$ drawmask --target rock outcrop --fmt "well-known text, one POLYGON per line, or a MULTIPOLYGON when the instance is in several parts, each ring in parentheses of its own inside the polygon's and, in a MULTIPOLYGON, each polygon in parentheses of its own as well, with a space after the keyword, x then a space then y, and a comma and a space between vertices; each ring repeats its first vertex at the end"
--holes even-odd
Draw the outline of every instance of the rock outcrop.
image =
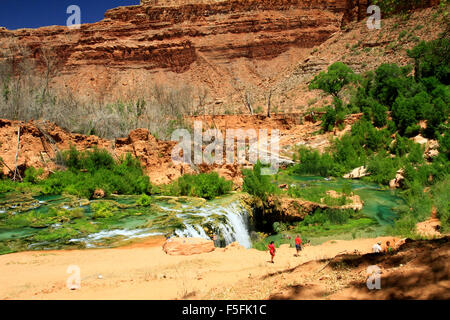
POLYGON ((259 223, 264 220, 270 224, 277 221, 288 222, 302 221, 308 215, 313 213, 316 209, 336 209, 341 210, 350 209, 356 211, 362 210, 364 204, 358 195, 346 196, 352 202, 341 206, 333 206, 323 203, 315 202, 297 198, 269 196, 266 202, 263 203, 262 200, 251 197, 242 199, 254 208, 253 219, 255 223, 259 223))
POLYGON ((343 177, 346 179, 356 179, 369 175, 368 171, 367 170, 364 166, 362 166, 352 170, 350 173, 344 175, 343 177))
POLYGON ((427 237, 434 238, 442 236, 441 231, 440 233, 441 223, 438 218, 431 218, 427 220, 416 224, 416 232, 420 235, 424 237, 427 237))
POLYGON ((399 169, 396 173, 396 177, 389 182, 389 187, 392 189, 400 188, 403 184, 404 182, 404 178, 403 173, 404 175, 404 171, 403 169, 399 169))
MULTIPOLYGON (((116 157, 119 158, 129 153, 138 158, 143 166, 145 172, 153 183, 158 184, 168 183, 176 179, 184 173, 191 173, 195 172, 187 165, 174 163, 171 158, 171 151, 176 142, 156 140, 147 129, 138 129, 131 131, 128 137, 111 140, 103 139, 93 135, 89 136, 75 133, 70 133, 52 123, 37 121, 23 122, 0 119, 0 153, 2 160, 1 170, 3 174, 12 177, 17 166, 18 175, 23 177, 24 172, 28 167, 43 168, 45 175, 60 168, 56 156, 58 151, 67 150, 72 144, 79 150, 84 150, 96 147, 107 150, 116 157), (20 138, 18 143, 19 127, 20 129, 20 138), (18 154, 16 162, 16 153, 18 154)), ((97 196, 101 197, 100 189, 97 196)))
POLYGON ((169 238, 163 245, 163 249, 167 254, 172 255, 191 255, 211 252, 215 250, 214 241, 198 238, 169 238))
POLYGON ((80 29, 72 29, 62 26, 56 26, 12 31, 0 29, 0 51, 4 59, 11 59, 16 63, 23 59, 25 50, 44 71, 48 66, 48 61, 52 61, 52 69, 56 69, 58 74, 53 80, 53 86, 72 89, 76 93, 94 97, 99 96, 114 99, 149 86, 154 81, 176 84, 185 83, 209 88, 214 97, 225 97, 240 90, 241 82, 258 86, 265 75, 277 71, 304 56, 304 49, 313 47, 323 42, 340 29, 342 24, 355 18, 365 16, 366 0, 257 0, 161 1, 151 0, 135 6, 119 7, 105 12, 105 19, 97 23, 83 24, 80 29))
POLYGON ((412 138, 412 141, 421 145, 425 148, 424 152, 424 156, 428 159, 430 160, 431 158, 436 157, 439 153, 438 148, 439 150, 439 144, 437 140, 428 139, 424 137, 419 134, 419 135, 416 136, 412 138))

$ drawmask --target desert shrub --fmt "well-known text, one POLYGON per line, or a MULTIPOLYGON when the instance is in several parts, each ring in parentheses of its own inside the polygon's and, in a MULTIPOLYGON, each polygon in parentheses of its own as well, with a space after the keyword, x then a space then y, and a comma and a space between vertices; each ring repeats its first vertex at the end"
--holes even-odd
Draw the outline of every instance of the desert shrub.
POLYGON ((335 175, 338 170, 334 162, 332 157, 327 153, 321 154, 316 150, 308 149, 310 148, 301 147, 298 151, 298 156, 297 156, 301 163, 294 165, 293 171, 295 174, 304 175, 317 175, 324 176, 335 175))
POLYGON ((215 171, 210 173, 204 173, 196 175, 185 174, 170 185, 165 193, 175 196, 188 196, 205 198, 209 200, 221 195, 228 193, 232 188, 232 181, 229 181, 221 177, 215 171))
POLYGON ((95 219, 108 218, 114 216, 114 212, 115 210, 116 212, 117 208, 113 203, 106 201, 99 201, 91 204, 91 208, 94 212, 93 217, 95 219))
POLYGON ((41 168, 37 169, 33 167, 30 167, 26 169, 25 172, 24 182, 28 182, 34 184, 39 182, 39 178, 43 173, 43 169, 41 168))
POLYGON ((63 152, 61 157, 68 169, 64 171, 58 171, 52 174, 46 179, 39 183, 44 194, 56 194, 67 193, 90 199, 96 189, 103 189, 107 195, 114 193, 121 194, 139 194, 151 192, 151 185, 148 176, 144 175, 139 160, 128 154, 115 161, 112 157, 106 150, 78 151, 73 146, 70 150, 63 152))
POLYGON ((322 128, 325 132, 334 130, 333 129, 336 121, 336 113, 335 109, 331 107, 327 107, 326 112, 323 116, 322 119, 322 128))
POLYGON ((130 130, 138 128, 146 128, 154 135, 164 139, 170 138, 173 128, 188 127, 183 116, 204 113, 209 92, 204 88, 195 88, 189 84, 181 84, 172 86, 156 83, 150 83, 129 93, 126 100, 113 100, 106 95, 87 97, 74 94, 69 90, 49 86, 48 84, 59 68, 56 53, 43 49, 32 50, 19 45, 14 41, 6 41, 3 48, 6 55, 0 60, 0 118, 26 121, 33 120, 48 120, 70 131, 89 135, 93 134, 110 139, 127 136, 130 130), (45 58, 38 62, 35 58, 36 53, 45 58), (21 56, 20 61, 12 57, 21 56))
POLYGON ((350 67, 341 62, 336 62, 329 66, 327 72, 322 72, 317 75, 312 81, 309 86, 310 89, 320 89, 327 93, 337 97, 342 88, 346 85, 357 80, 358 78, 350 67))
POLYGON ((151 197, 145 194, 142 194, 137 201, 136 200, 137 205, 142 206, 149 206, 152 202, 152 201, 151 197))
POLYGON ((252 170, 246 169, 242 170, 244 178, 243 185, 243 191, 260 198, 264 201, 267 199, 268 195, 274 194, 276 190, 275 186, 271 182, 270 177, 262 174, 262 164, 258 161, 254 166, 252 170))

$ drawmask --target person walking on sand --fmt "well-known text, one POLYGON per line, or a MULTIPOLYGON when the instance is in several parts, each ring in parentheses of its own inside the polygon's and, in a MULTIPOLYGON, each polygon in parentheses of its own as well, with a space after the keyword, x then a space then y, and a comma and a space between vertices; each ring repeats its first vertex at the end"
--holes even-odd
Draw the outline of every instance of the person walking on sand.
POLYGON ((299 254, 299 253, 302 249, 301 245, 302 243, 302 241, 299 235, 297 235, 295 239, 296 253, 297 251, 296 255, 298 258, 299 254))
POLYGON ((270 251, 271 259, 271 263, 274 263, 273 259, 274 259, 275 254, 276 250, 274 245, 274 241, 271 241, 269 245, 268 246, 268 250, 270 251))

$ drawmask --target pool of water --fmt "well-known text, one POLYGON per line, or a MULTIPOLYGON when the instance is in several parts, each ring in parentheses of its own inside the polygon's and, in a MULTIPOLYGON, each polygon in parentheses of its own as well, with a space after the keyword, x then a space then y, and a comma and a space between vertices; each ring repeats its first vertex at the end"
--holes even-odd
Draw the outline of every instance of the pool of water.
POLYGON ((379 185, 372 183, 359 180, 351 180, 340 178, 328 178, 313 176, 300 176, 292 175, 281 179, 282 182, 302 188, 312 188, 316 187, 321 189, 325 186, 327 190, 333 190, 340 191, 345 183, 350 183, 354 193, 360 196, 361 199, 364 203, 363 209, 360 212, 367 216, 376 219, 380 225, 384 226, 393 224, 395 217, 396 219, 395 208, 405 204, 404 200, 397 195, 396 191, 381 188, 379 185))
POLYGON ((152 205, 145 207, 137 205, 138 196, 116 196, 101 200, 93 200, 79 199, 75 197, 53 196, 9 195, 1 199, 0 206, 0 253, 36 249, 85 248, 118 246, 132 240, 153 236, 174 235, 181 237, 199 237, 210 239, 216 235, 218 245, 226 245, 232 242, 237 241, 247 248, 251 246, 248 229, 249 210, 241 204, 239 195, 231 195, 211 201, 206 201, 202 199, 166 197, 152 197, 152 205), (109 203, 113 209, 113 216, 102 219, 94 217, 95 210, 93 205, 100 202, 109 203), (72 216, 76 211, 77 217, 72 216))
MULTIPOLYGON (((240 194, 232 194, 210 201, 196 198, 153 196, 151 205, 146 207, 138 206, 136 202, 140 196, 113 196, 105 200, 88 200, 70 196, 40 196, 9 194, 0 196, 0 253, 36 249, 84 248, 117 246, 133 240, 152 236, 171 235, 182 237, 201 237, 207 239, 217 238, 216 245, 223 246, 235 241, 246 247, 251 247, 249 219, 251 209, 240 201, 240 194), (93 204, 106 200, 113 207, 114 216, 97 220, 94 216, 93 204), (75 218, 71 214, 75 212, 82 217, 75 218)), ((322 191, 331 189, 340 191, 345 183, 350 183, 354 192, 365 202, 361 213, 376 220, 378 224, 377 228, 383 228, 393 223, 396 216, 394 208, 403 204, 403 201, 394 191, 383 189, 378 185, 358 180, 351 180, 306 176, 308 177, 281 175, 277 183, 284 183, 301 188, 316 188, 322 191)))

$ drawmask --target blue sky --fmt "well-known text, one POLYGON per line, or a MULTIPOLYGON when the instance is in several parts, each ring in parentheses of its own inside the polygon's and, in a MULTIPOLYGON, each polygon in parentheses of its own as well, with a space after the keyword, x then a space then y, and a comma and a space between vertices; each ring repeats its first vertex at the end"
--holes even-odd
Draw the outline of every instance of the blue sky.
POLYGON ((11 30, 22 28, 35 28, 43 26, 56 25, 66 25, 67 18, 71 15, 66 13, 67 9, 70 5, 78 5, 81 10, 81 23, 90 23, 102 20, 106 10, 120 6, 132 5, 139 4, 140 0, 0 0, 0 25, 11 30))

